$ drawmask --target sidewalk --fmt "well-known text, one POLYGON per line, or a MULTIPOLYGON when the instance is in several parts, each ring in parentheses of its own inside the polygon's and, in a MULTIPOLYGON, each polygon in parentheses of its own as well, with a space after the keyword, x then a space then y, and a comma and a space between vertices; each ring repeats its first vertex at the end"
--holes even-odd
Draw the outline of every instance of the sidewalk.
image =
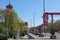
POLYGON ((30 35, 35 38, 39 38, 40 37, 33 35, 35 34, 27 33, 30 35))
POLYGON ((50 39, 50 33, 41 33, 45 36, 44 37, 40 37, 38 38, 46 39, 50 39))
POLYGON ((17 40, 24 39, 28 39, 27 35, 24 36, 18 39, 9 38, 8 40, 17 40))
POLYGON ((15 40, 10 38, 9 38, 8 40, 15 40))
POLYGON ((45 33, 44 35, 46 36, 42 37, 38 37, 40 36, 38 35, 39 36, 29 33, 28 34, 35 38, 42 39, 49 39, 50 37, 49 35, 48 37, 45 33))
POLYGON ((25 39, 26 38, 27 40, 28 36, 26 35, 22 38, 25 39))

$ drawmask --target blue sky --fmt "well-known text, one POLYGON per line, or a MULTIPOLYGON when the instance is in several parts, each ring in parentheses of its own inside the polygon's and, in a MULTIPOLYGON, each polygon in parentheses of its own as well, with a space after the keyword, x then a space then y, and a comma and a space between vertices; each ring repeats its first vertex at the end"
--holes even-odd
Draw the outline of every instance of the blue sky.
MULTIPOLYGON (((35 26, 39 25, 43 23, 43 17, 42 19, 43 11, 43 0, 10 0, 11 3, 14 8, 14 9, 17 13, 19 17, 20 18, 25 21, 28 22, 29 26, 32 27, 33 25, 33 12, 35 15, 35 26)), ((60 10, 60 0, 45 0, 45 11, 48 12, 59 12, 60 10)), ((8 6, 9 0, 0 0, 0 7, 1 9, 5 9, 6 7, 7 4, 8 6)), ((60 19, 58 18, 60 17, 55 18, 57 17, 55 15, 54 20, 60 19)), ((50 22, 50 18, 49 16, 49 20, 50 22)))

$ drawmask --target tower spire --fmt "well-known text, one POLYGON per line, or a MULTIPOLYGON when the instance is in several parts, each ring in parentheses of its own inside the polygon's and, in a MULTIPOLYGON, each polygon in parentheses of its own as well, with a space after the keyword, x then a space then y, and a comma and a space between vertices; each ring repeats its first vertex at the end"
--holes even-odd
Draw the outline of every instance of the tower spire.
POLYGON ((10 0, 9 0, 9 4, 5 7, 8 9, 12 9, 14 7, 10 4, 10 0))
POLYGON ((9 0, 9 5, 11 5, 11 1, 9 0))
POLYGON ((9 6, 10 4, 10 0, 9 1, 9 6))

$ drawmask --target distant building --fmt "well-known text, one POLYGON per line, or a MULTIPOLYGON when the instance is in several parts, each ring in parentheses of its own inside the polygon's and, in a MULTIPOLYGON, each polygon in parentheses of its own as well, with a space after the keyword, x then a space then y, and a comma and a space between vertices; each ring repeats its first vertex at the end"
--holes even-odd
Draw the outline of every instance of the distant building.
POLYGON ((43 32, 43 24, 39 25, 37 27, 38 32, 41 33, 43 32))
POLYGON ((37 33, 42 33, 43 31, 43 24, 39 25, 35 27, 31 27, 29 31, 29 32, 34 33, 34 32, 37 33))

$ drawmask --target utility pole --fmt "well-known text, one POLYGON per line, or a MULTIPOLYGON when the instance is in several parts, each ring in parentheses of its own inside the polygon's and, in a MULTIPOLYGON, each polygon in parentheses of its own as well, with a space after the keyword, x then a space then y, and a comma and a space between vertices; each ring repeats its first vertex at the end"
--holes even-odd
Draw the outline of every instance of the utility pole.
MULTIPOLYGON (((45 15, 45 0, 43 0, 43 12, 45 15)), ((45 34, 45 25, 43 25, 43 28, 45 34)))
POLYGON ((35 13, 33 13, 33 25, 35 28, 35 13))
POLYGON ((32 27, 32 18, 30 21, 30 27, 32 27))
MULTIPOLYGON (((33 13, 33 27, 35 27, 35 17, 35 13, 33 13)), ((34 35, 35 33, 35 28, 34 29, 34 35)))
POLYGON ((43 0, 43 13, 45 13, 45 0, 43 0))

